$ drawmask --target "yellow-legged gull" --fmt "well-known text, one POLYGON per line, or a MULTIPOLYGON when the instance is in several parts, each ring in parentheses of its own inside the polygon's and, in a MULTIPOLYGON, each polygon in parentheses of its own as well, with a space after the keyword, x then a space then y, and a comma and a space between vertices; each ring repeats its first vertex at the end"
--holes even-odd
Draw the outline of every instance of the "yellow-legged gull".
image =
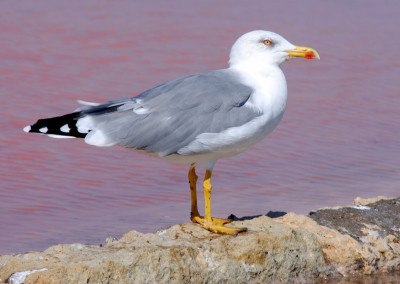
POLYGON ((279 123, 285 110, 287 98, 287 89, 285 77, 279 65, 293 57, 319 58, 318 54, 313 48, 294 46, 281 36, 273 32, 257 30, 244 34, 233 44, 230 55, 229 68, 195 74, 165 83, 146 91, 135 97, 116 99, 99 104, 81 102, 84 106, 72 113, 63 116, 38 120, 37 122, 23 129, 27 132, 36 132, 55 137, 71 137, 84 138, 86 143, 97 146, 107 146, 118 145, 135 150, 143 151, 175 163, 191 165, 188 174, 191 193, 191 220, 216 233, 235 234, 247 228, 230 228, 222 226, 230 220, 211 217, 211 177, 214 164, 218 159, 235 155, 244 151, 268 135, 279 123), (196 166, 203 166, 206 170, 203 186, 205 201, 205 216, 200 216, 197 207, 196 188, 197 176, 195 170, 196 166))

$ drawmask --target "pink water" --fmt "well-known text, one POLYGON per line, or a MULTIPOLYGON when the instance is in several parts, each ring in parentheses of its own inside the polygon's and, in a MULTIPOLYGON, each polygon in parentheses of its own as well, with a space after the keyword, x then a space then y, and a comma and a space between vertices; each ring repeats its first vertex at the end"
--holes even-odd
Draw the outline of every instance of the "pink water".
POLYGON ((311 46, 320 52, 321 61, 294 60, 283 65, 288 81, 289 98, 287 111, 280 125, 269 137, 246 153, 217 162, 213 177, 213 215, 225 217, 232 213, 238 216, 265 214, 269 211, 291 211, 303 213, 326 206, 350 204, 355 197, 400 196, 400 120, 399 1, 308 1, 230 1, 225 3, 212 1, 148 1, 140 4, 124 1, 69 1, 65 3, 50 1, 2 1, 0 12, 0 95, 1 99, 0 144, 0 254, 39 250, 55 244, 77 242, 100 244, 109 236, 118 237, 131 230, 149 232, 189 220, 190 199, 187 178, 187 167, 170 165, 165 162, 117 147, 99 148, 87 145, 79 140, 58 140, 22 132, 22 128, 40 118, 64 114, 77 108, 76 99, 99 102, 125 96, 133 96, 155 85, 187 74, 226 67, 231 44, 242 34, 253 29, 266 29, 280 33, 294 44, 311 46))

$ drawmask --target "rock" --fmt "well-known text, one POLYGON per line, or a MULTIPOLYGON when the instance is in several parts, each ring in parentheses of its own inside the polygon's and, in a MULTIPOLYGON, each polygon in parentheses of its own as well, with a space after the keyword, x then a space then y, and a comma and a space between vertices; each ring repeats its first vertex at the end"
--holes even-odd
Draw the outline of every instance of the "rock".
POLYGON ((360 244, 358 242, 348 235, 342 234, 336 230, 331 229, 327 227, 321 226, 314 220, 304 215, 297 215, 293 213, 289 213, 282 217, 275 219, 275 221, 288 226, 306 229, 308 231, 313 233, 317 238, 323 252, 326 262, 330 264, 343 276, 347 276, 348 271, 356 272, 358 268, 358 263, 356 260, 362 256, 360 244))
POLYGON ((135 231, 131 231, 118 240, 109 239, 104 247, 77 244, 53 246, 41 253, 37 252, 0 257, 0 263, 6 264, 0 269, 0 279, 7 279, 15 272, 30 270, 48 269, 27 275, 25 283, 157 283, 163 282, 174 283, 241 283, 286 280, 298 278, 309 279, 318 277, 321 273, 320 269, 326 265, 320 246, 315 235, 301 228, 293 228, 276 223, 270 217, 262 216, 251 220, 234 222, 234 227, 246 226, 250 231, 236 236, 223 236, 210 233, 197 225, 189 223, 174 226, 168 229, 152 234, 142 234, 135 231))
POLYGON ((358 247, 353 243, 351 247, 354 257, 346 263, 337 258, 333 262, 339 265, 344 275, 360 273, 365 274, 400 270, 400 198, 389 198, 381 197, 370 199, 366 199, 356 198, 352 206, 335 209, 323 209, 311 213, 309 217, 316 221, 321 227, 330 228, 335 230, 342 235, 349 236, 360 245, 358 247))
POLYGON ((398 238, 400 238, 400 198, 394 199, 389 199, 381 197, 375 200, 371 199, 372 203, 365 203, 369 200, 356 199, 352 206, 335 209, 322 209, 312 213, 309 216, 320 224, 330 228, 335 229, 342 233, 347 234, 351 236, 358 241, 362 242, 361 238, 365 237, 366 233, 365 229, 376 230, 381 238, 390 234, 394 235, 398 238))
POLYGON ((362 205, 364 206, 369 204, 374 203, 381 200, 389 200, 394 198, 390 198, 383 196, 377 196, 379 197, 371 198, 364 199, 360 197, 358 197, 353 201, 352 205, 356 206, 357 205, 362 205))
MULTIPOLYGON (((357 198, 351 206, 345 207, 326 208, 311 213, 307 216, 281 212, 270 212, 266 216, 246 217, 239 219, 233 216, 232 225, 236 227, 248 227, 248 232, 236 236, 216 235, 203 229, 198 225, 190 223, 181 224, 152 234, 144 234, 134 231, 127 233, 118 240, 109 238, 104 246, 97 246, 77 244, 53 246, 42 252, 31 252, 23 254, 0 256, 0 282, 9 281, 17 281, 21 275, 25 277, 24 283, 158 283, 162 282, 175 283, 243 283, 284 282, 291 281, 304 282, 322 280, 328 277, 354 277, 400 270, 400 244, 399 240, 400 208, 400 199, 381 198, 366 200, 357 198)), ((399 273, 389 279, 398 279, 399 273)))
POLYGON ((25 279, 27 275, 32 274, 37 272, 46 271, 48 270, 45 267, 44 269, 29 271, 29 270, 27 271, 17 272, 13 274, 12 275, 8 280, 9 283, 14 284, 21 284, 25 282, 25 279))

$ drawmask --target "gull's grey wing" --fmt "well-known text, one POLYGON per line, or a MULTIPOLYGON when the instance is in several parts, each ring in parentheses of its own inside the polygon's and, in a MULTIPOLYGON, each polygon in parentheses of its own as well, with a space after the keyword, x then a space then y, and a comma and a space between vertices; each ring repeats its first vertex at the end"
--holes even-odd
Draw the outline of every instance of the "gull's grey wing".
POLYGON ((125 147, 144 150, 151 153, 156 153, 161 156, 177 153, 179 149, 186 146, 202 133, 218 133, 232 127, 243 125, 260 115, 244 105, 253 92, 251 88, 241 83, 230 70, 226 69, 195 74, 162 84, 147 91, 131 99, 126 98, 110 101, 100 105, 81 109, 82 117, 81 127, 91 129, 86 138, 87 143, 101 146, 105 146, 117 144, 125 147), (84 116, 89 117, 86 121, 84 116))

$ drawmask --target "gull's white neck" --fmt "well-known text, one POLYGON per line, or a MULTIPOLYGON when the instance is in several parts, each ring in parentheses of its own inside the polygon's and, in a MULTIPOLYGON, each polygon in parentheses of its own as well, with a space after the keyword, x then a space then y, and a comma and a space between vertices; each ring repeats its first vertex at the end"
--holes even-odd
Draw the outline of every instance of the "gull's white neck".
POLYGON ((250 86, 254 91, 245 106, 253 108, 256 111, 269 116, 272 118, 277 118, 282 116, 286 106, 287 96, 287 86, 285 77, 278 64, 268 64, 258 61, 247 61, 233 64, 232 63, 229 69, 237 73, 244 84, 250 86))

